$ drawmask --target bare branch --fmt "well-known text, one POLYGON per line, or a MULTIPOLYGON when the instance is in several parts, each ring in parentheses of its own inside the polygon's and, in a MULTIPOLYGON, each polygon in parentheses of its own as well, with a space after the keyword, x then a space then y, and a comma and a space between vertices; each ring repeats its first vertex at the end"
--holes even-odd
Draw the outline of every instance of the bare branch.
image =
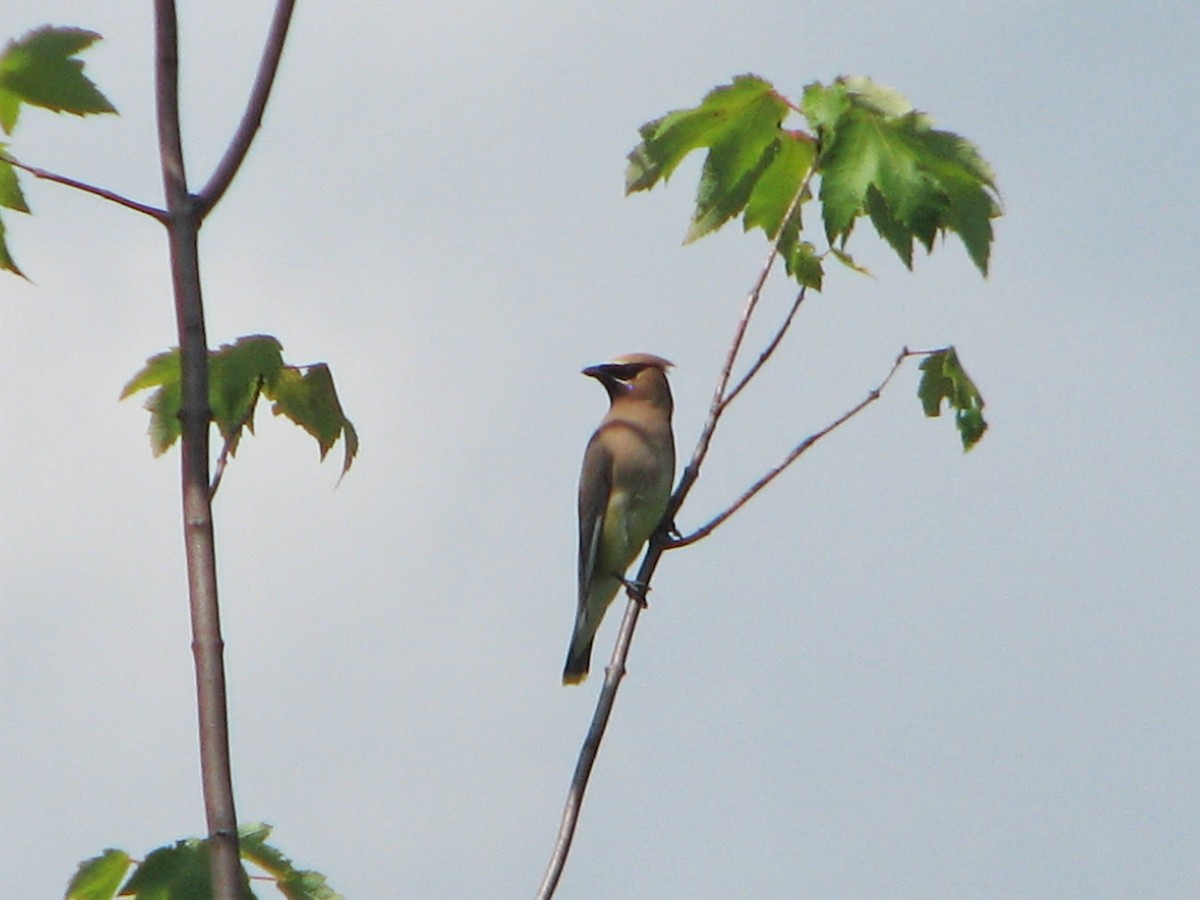
POLYGON ((215 497, 221 483, 228 459, 231 454, 232 447, 235 437, 232 433, 224 442, 216 463, 212 480, 209 491, 210 503, 215 497))
POLYGON ((167 213, 163 210, 125 197, 107 189, 99 187, 37 167, 25 164, 6 154, 0 154, 0 160, 37 178, 56 183, 96 196, 151 217, 159 221, 165 221, 167 213))
POLYGON ((233 455, 233 447, 238 442, 242 428, 246 427, 253 419, 264 382, 263 376, 259 376, 253 397, 247 406, 246 412, 241 419, 230 431, 229 436, 225 439, 216 463, 213 477, 209 492, 210 502, 214 498, 221 483, 228 459, 233 455))
POLYGON ((790 327, 800 307, 806 296, 807 285, 802 285, 786 317, 776 333, 756 361, 733 388, 725 397, 722 403, 722 409, 726 408, 756 375, 778 346, 790 327))
POLYGON ((244 160, 260 126, 278 68, 296 0, 278 0, 275 8, 257 73, 246 108, 230 143, 208 182, 197 196, 200 218, 204 217, 217 204, 232 182, 244 160))
POLYGON ((780 464, 771 469, 742 494, 735 502, 700 528, 688 535, 674 540, 663 549, 675 549, 690 545, 706 537, 777 477, 818 441, 847 422, 870 405, 877 401, 906 358, 919 355, 927 355, 928 351, 911 351, 904 347, 894 361, 886 376, 864 399, 819 431, 808 436, 795 447, 780 464))
POLYGON ((583 742, 568 793, 567 799, 551 859, 537 894, 537 900, 546 900, 553 896, 569 853, 586 789, 625 669, 624 665, 640 613, 644 604, 644 594, 630 590, 628 602, 610 664, 605 670, 605 679, 590 726, 583 742))

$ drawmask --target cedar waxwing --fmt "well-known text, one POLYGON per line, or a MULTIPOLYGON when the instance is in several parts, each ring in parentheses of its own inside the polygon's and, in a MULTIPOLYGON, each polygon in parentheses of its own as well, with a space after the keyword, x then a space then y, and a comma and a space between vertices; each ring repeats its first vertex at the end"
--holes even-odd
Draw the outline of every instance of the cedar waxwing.
POLYGON ((622 356, 611 362, 583 369, 583 374, 597 379, 605 388, 612 404, 587 446, 581 471, 578 500, 579 520, 578 605, 573 634, 563 674, 563 684, 578 684, 588 675, 593 639, 604 613, 625 581, 624 574, 663 518, 672 489, 675 463, 671 420, 673 403, 665 371, 673 364, 657 356, 639 353, 622 356))

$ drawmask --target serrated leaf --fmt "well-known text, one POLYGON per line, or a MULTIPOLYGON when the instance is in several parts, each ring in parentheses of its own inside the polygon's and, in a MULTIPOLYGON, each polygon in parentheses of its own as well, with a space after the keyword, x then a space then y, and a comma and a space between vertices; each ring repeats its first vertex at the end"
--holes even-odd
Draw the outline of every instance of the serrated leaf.
POLYGON ((329 887, 325 876, 315 871, 295 869, 293 861, 276 848, 264 843, 271 832, 271 827, 259 823, 239 828, 239 838, 242 858, 253 863, 274 877, 278 888, 289 900, 345 900, 342 896, 329 887))
POLYGON ((198 839, 177 842, 174 846, 165 846, 152 851, 135 871, 123 888, 121 896, 131 896, 139 900, 211 900, 212 890, 207 848, 198 839))
MULTIPOLYGON (((209 352, 209 405, 214 423, 229 445, 231 454, 236 451, 243 429, 253 430, 253 417, 260 394, 275 401, 274 414, 285 414, 319 440, 322 460, 339 436, 345 439, 344 475, 358 452, 358 435, 342 411, 327 365, 319 364, 301 369, 284 366, 280 341, 268 335, 249 335, 209 352)), ((179 350, 174 348, 149 358, 146 365, 126 384, 119 395, 122 400, 142 390, 155 389, 144 406, 152 414, 149 431, 153 453, 160 456, 182 435, 180 417, 182 387, 179 350)))
POLYGON ((2 218, 0 218, 0 270, 6 270, 24 278, 24 274, 16 264, 9 252, 5 238, 5 227, 2 218))
POLYGON ((983 417, 982 411, 985 405, 983 398, 959 361, 954 346, 931 353, 922 361, 919 367, 923 374, 918 387, 918 394, 926 416, 933 417, 940 416, 943 402, 955 411, 955 419, 965 452, 972 449, 984 435, 988 426, 983 417))
POLYGON ((125 877, 131 863, 129 855, 123 851, 115 849, 107 849, 101 855, 81 862, 76 873, 72 878, 67 888, 64 900, 113 900, 125 877))
POLYGON ((328 365, 319 363, 306 367, 283 367, 274 385, 263 390, 273 402, 272 411, 275 415, 285 415, 303 428, 318 441, 322 461, 339 437, 343 438, 345 450, 342 475, 348 471, 358 451, 358 436, 353 426, 345 416, 339 401, 328 365))
POLYGON ((711 90, 697 107, 674 111, 643 125, 639 130, 642 140, 627 157, 626 194, 649 189, 661 180, 665 181, 685 157, 693 150, 711 146, 726 129, 773 88, 768 82, 751 74, 735 78, 731 84, 711 90))
POLYGON ((101 39, 99 34, 82 29, 45 26, 28 33, 19 40, 10 41, 0 56, 0 125, 6 133, 11 133, 16 124, 21 103, 78 115, 116 112, 115 108, 83 73, 84 62, 73 57, 101 39))
POLYGON ((791 108, 768 81, 752 75, 744 75, 708 93, 697 107, 674 111, 639 128, 643 141, 627 156, 626 193, 645 190, 666 179, 692 150, 707 149, 696 198, 696 206, 684 243, 689 243, 715 230, 752 204, 747 227, 763 227, 770 233, 776 231, 807 170, 800 134, 780 128, 791 108))
POLYGON ((225 440, 229 443, 231 455, 235 454, 243 427, 253 432, 253 417, 258 398, 264 387, 274 383, 283 367, 282 346, 274 337, 263 335, 253 335, 240 338, 231 344, 223 345, 209 356, 209 397, 213 419, 225 440))
POLYGON ((793 241, 780 243, 780 251, 784 259, 787 273, 798 283, 818 291, 822 289, 824 272, 822 260, 810 242, 799 242, 793 241))
POLYGON ((175 348, 158 354, 148 359, 146 364, 122 389, 119 399, 124 399, 144 389, 157 388, 143 406, 151 415, 149 430, 152 451, 156 457, 162 454, 180 437, 182 427, 179 415, 181 404, 181 375, 179 350, 175 348))
MULTIPOLYGON (((210 870, 210 849, 208 841, 193 838, 153 850, 135 871, 121 891, 121 896, 131 896, 138 900, 211 900, 213 894, 210 870)), ((243 868, 241 875, 240 893, 242 900, 256 900, 243 868)))
POLYGON ((854 103, 859 106, 885 117, 899 117, 907 115, 914 111, 910 102, 895 89, 879 84, 864 76, 844 76, 838 80, 854 103))
POLYGON ((827 142, 831 137, 830 133, 836 126, 849 107, 846 91, 840 85, 826 86, 819 83, 813 83, 806 86, 802 94, 801 111, 812 128, 823 142, 827 142))
MULTIPOLYGON (((774 157, 753 186, 743 217, 744 230, 761 227, 769 239, 775 240, 783 219, 802 185, 814 160, 816 147, 812 138, 803 132, 785 130, 780 132, 779 145, 774 157)), ((797 205, 795 227, 799 230, 799 209, 797 205)))
POLYGON ((973 262, 986 276, 992 233, 990 219, 1000 214, 992 173, 972 144, 955 134, 933 129, 930 118, 916 111, 900 94, 863 78, 841 78, 832 86, 809 85, 801 108, 822 139, 817 165, 821 178, 820 196, 827 239, 844 247, 857 218, 865 214, 905 264, 911 269, 913 241, 918 239, 928 252, 938 234, 950 231, 959 234, 973 262))
POLYGON ((851 255, 840 249, 836 248, 831 248, 831 253, 841 264, 858 273, 870 277, 874 277, 868 268, 857 263, 851 255))
POLYGON ((765 81, 763 92, 743 108, 712 141, 702 171, 696 199, 696 208, 684 242, 689 243, 715 230, 744 209, 761 177, 778 158, 784 147, 780 126, 789 108, 765 81))
POLYGON ((0 142, 0 207, 14 210, 28 214, 30 211, 20 186, 16 169, 2 157, 7 154, 7 144, 0 142))
POLYGON ((15 127, 19 115, 21 99, 18 95, 0 87, 0 126, 6 134, 10 134, 15 127))

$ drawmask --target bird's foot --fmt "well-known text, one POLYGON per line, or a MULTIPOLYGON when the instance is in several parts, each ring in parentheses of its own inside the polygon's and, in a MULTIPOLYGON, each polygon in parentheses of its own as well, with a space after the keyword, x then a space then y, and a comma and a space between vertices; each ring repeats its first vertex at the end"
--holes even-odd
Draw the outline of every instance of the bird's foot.
POLYGON ((646 596, 650 588, 648 585, 635 579, 628 579, 621 577, 621 581, 625 588, 628 596, 637 602, 642 609, 648 608, 648 604, 646 596))

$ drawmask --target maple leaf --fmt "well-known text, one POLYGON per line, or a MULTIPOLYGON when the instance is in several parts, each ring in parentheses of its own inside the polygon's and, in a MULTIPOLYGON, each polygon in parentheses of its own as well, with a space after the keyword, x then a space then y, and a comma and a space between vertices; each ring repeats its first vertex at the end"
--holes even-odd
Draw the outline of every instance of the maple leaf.
POLYGON ((965 452, 972 449, 983 436, 988 427, 982 413, 985 404, 983 398, 959 361, 955 348, 952 346, 929 354, 918 366, 923 374, 918 387, 918 395, 927 417, 940 417, 943 402, 955 412, 955 420, 965 452))
MULTIPOLYGON (((253 418, 260 395, 274 401, 272 412, 286 416, 318 440, 322 460, 339 437, 345 440, 344 474, 350 467, 359 449, 358 434, 342 410, 328 366, 322 363, 298 367, 284 364, 281 343, 270 335, 249 335, 208 353, 209 405, 212 417, 233 456, 237 449, 243 429, 253 432, 253 418)), ((122 388, 121 399, 143 390, 155 389, 144 405, 151 415, 149 431, 154 455, 162 455, 183 433, 179 415, 182 401, 180 354, 176 347, 149 358, 146 365, 122 388)))
POLYGON ((958 234, 976 267, 986 276, 992 236, 990 220, 1001 214, 993 174, 972 143, 951 132, 937 130, 928 116, 913 109, 899 93, 864 78, 841 77, 831 86, 813 84, 805 88, 802 110, 822 143, 816 166, 821 178, 820 197, 827 240, 844 247, 858 217, 866 214, 881 237, 891 246, 907 267, 911 268, 914 240, 930 251, 937 236, 948 231, 958 234))
POLYGON ((83 73, 83 62, 73 57, 102 38, 99 34, 83 29, 45 26, 28 33, 18 40, 11 40, 0 55, 0 125, 7 134, 12 132, 18 120, 21 103, 61 112, 82 115, 117 112, 112 104, 83 73))

